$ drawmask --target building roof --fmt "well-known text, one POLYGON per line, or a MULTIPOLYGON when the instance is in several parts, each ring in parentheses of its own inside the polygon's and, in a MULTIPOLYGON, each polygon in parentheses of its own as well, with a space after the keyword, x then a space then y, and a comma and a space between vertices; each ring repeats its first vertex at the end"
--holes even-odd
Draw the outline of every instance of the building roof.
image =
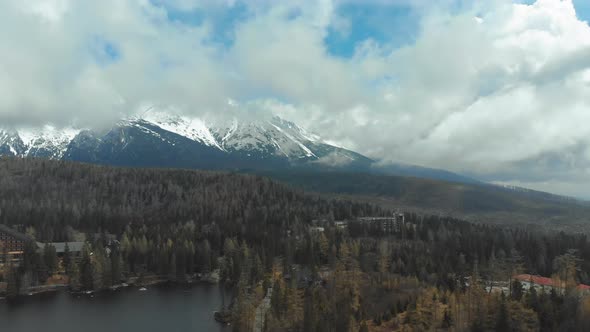
POLYGON ((394 221, 396 220, 396 216, 394 215, 395 216, 383 217, 360 217, 356 219, 359 221, 367 222, 376 221, 394 221))
POLYGON ((550 278, 538 276, 536 276, 528 274, 521 274, 513 277, 515 279, 520 280, 518 281, 532 282, 532 283, 544 286, 553 286, 553 280, 550 278))
MULTIPOLYGON (((64 253, 66 244, 67 243, 70 252, 81 252, 83 248, 85 242, 56 242, 52 243, 46 243, 56 248, 56 253, 64 253)), ((42 243, 38 242, 37 244, 40 249, 42 249, 45 245, 45 243, 42 243)))
POLYGON ((5 225, 1 224, 0 225, 0 232, 8 234, 13 237, 19 240, 26 241, 32 241, 32 238, 31 238, 25 234, 19 232, 5 225))
MULTIPOLYGON (((545 286, 549 286, 553 287, 553 279, 545 277, 531 275, 529 274, 520 274, 522 275, 517 275, 512 278, 519 280, 520 281, 531 282, 535 284, 545 286)), ((576 288, 579 290, 584 291, 588 291, 590 290, 590 286, 589 285, 579 284, 576 288)))

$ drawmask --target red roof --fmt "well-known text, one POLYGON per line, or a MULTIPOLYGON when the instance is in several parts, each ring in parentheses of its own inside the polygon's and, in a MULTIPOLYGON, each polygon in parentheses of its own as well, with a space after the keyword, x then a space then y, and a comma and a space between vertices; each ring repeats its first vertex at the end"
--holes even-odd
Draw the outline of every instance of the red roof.
POLYGON ((538 276, 536 276, 528 274, 522 274, 512 277, 515 279, 520 280, 518 281, 531 282, 532 280, 532 283, 544 286, 553 286, 553 280, 550 278, 538 276))
MULTIPOLYGON (((521 274, 513 277, 513 278, 523 282, 531 282, 538 285, 547 286, 553 286, 553 280, 550 278, 538 276, 536 276, 528 274, 521 274)), ((586 291, 586 290, 590 290, 590 286, 588 285, 581 284, 577 286, 578 291, 579 290, 586 291)))

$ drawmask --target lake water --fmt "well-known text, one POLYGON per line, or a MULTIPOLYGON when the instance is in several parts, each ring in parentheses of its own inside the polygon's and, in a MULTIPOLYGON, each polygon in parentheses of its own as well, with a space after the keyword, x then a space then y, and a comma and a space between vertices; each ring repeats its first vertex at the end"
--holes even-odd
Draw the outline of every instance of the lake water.
POLYGON ((226 332, 232 330, 214 321, 213 312, 219 309, 222 301, 219 286, 201 284, 188 288, 164 286, 150 288, 146 291, 139 291, 136 287, 117 291, 97 294, 92 297, 85 296, 79 297, 63 292, 28 297, 17 303, 0 302, 0 332, 104 332, 133 331, 146 332, 221 331, 226 332))

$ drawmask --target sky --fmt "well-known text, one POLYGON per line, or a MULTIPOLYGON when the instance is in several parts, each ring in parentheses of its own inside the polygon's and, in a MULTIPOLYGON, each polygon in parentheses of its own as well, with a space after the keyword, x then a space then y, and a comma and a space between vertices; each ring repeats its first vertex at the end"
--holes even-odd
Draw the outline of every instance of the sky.
POLYGON ((225 115, 253 118, 277 115, 295 122, 329 140, 386 163, 405 163, 446 169, 493 182, 520 186, 590 199, 590 104, 590 1, 584 0, 318 0, 314 1, 228 0, 113 0, 91 1, 69 0, 5 0, 0 3, 0 123, 7 125, 33 125, 42 123, 92 125, 131 115, 152 106, 203 118, 225 115))

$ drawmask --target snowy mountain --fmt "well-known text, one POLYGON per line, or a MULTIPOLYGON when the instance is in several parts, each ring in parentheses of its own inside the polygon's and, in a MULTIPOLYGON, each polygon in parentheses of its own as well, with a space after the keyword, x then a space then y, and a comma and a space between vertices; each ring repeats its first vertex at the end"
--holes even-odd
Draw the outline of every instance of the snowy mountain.
POLYGON ((39 157, 133 166, 179 167, 235 169, 240 168, 269 169, 280 167, 322 166, 327 167, 358 166, 367 166, 373 161, 357 153, 327 144, 318 136, 310 133, 291 122, 275 117, 269 120, 241 121, 233 119, 208 123, 201 119, 156 112, 150 112, 142 116, 122 120, 108 130, 65 128, 59 129, 48 124, 39 128, 12 128, 0 130, 0 155, 27 157, 39 157))
POLYGON ((123 166, 187 168, 233 170, 282 170, 286 169, 360 171, 364 172, 429 178, 456 182, 473 183, 478 181, 447 171, 400 164, 378 165, 375 161, 360 154, 328 143, 316 134, 311 133, 292 122, 277 117, 248 121, 233 119, 210 121, 165 113, 150 111, 141 116, 121 120, 106 131, 89 128, 58 128, 47 124, 38 128, 0 128, 0 155, 23 157, 38 157, 123 166))
MULTIPOLYGON (((143 116, 143 120, 149 123, 154 124, 165 130, 204 144, 209 146, 218 148, 222 150, 218 142, 212 134, 210 129, 204 121, 198 118, 192 118, 158 112, 151 112, 143 116)), ((136 119, 135 122, 141 122, 141 119, 136 119)))
POLYGON ((26 148, 24 155, 30 157, 42 157, 56 159, 62 158, 71 140, 78 135, 80 131, 71 127, 65 128, 57 128, 50 125, 46 125, 39 129, 33 128, 22 129, 18 131, 19 136, 22 140, 26 148))
POLYGON ((15 130, 0 130, 0 155, 19 156, 24 156, 25 151, 26 147, 19 135, 15 130))
POLYGON ((54 159, 61 159, 71 140, 81 131, 71 128, 59 128, 49 125, 45 125, 39 128, 25 128, 0 130, 0 154, 27 157, 42 157, 54 159))
POLYGON ((284 158, 293 163, 302 163, 307 162, 332 166, 340 166, 358 162, 369 162, 368 158, 354 152, 331 145, 323 141, 319 136, 310 133, 293 123, 274 116, 271 120, 252 122, 239 122, 234 120, 230 123, 214 127, 213 134, 222 149, 229 152, 262 159, 284 158))

